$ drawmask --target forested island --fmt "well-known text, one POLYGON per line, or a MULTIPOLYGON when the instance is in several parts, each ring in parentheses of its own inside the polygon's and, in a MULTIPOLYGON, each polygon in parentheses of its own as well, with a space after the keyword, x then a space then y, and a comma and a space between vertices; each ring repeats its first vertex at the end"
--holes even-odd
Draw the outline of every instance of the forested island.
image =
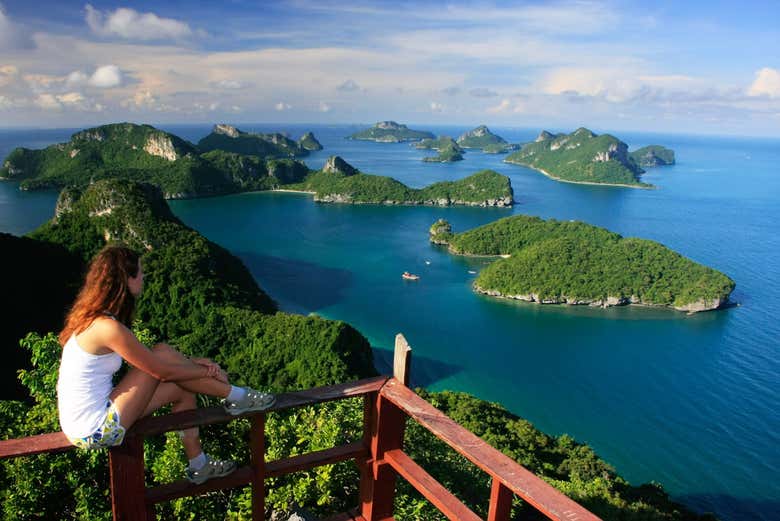
MULTIPOLYGON (((161 340, 175 343, 188 355, 214 357, 237 383, 281 392, 346 381, 375 374, 369 344, 359 332, 342 322, 278 312, 272 300, 257 284, 239 259, 180 222, 171 212, 158 187, 124 180, 99 180, 84 190, 67 190, 61 195, 54 218, 26 238, 1 235, 4 263, 13 258, 20 271, 1 270, 3 279, 38 277, 36 257, 50 251, 63 261, 57 272, 73 292, 73 281, 80 281, 86 261, 108 241, 122 241, 142 252, 146 284, 139 302, 135 331, 146 344, 161 340)), ((658 485, 631 486, 589 448, 567 436, 549 437, 501 407, 461 393, 420 393, 454 419, 604 519, 704 521, 712 517, 697 515, 671 500, 658 485)), ((0 502, 5 519, 109 519, 107 451, 76 451, 0 461, 0 502)), ((19 377, 28 393, 24 400, 0 400, 0 429, 6 439, 58 430, 55 383, 61 349, 53 333, 62 328, 62 310, 37 306, 32 310, 13 305, 3 318, 36 330, 22 341, 29 366, 19 377), (29 322, 36 313, 37 326, 29 322)), ((268 456, 275 459, 361 439, 363 402, 352 400, 268 415, 265 425, 268 456)), ((321 516, 348 510, 357 502, 358 470, 349 461, 268 481, 267 506, 282 511, 293 501, 321 516)), ((484 518, 490 485, 479 471, 414 422, 409 422, 405 450, 484 518)), ((175 500, 155 506, 158 519, 224 520, 226 511, 239 518, 248 517, 252 502, 249 486, 229 493, 175 500)), ((163 484, 180 478, 186 465, 176 432, 146 442, 145 455, 149 483, 163 484)), ((210 453, 219 458, 245 459, 249 422, 237 421, 209 427, 204 439, 210 453)), ((442 516, 401 480, 396 502, 396 517, 399 521, 416 519, 439 520, 442 516)), ((526 514, 527 507, 515 505, 513 519, 526 514)))
MULTIPOLYGON (((283 184, 302 180, 309 171, 304 164, 291 158, 286 149, 267 145, 268 156, 250 155, 215 149, 204 152, 192 144, 172 134, 147 125, 120 123, 93 128, 74 133, 69 142, 53 145, 41 150, 17 148, 10 153, 0 167, 0 179, 19 180, 21 189, 61 188, 66 186, 85 187, 96 180, 120 178, 151 183, 161 188, 166 199, 174 199, 217 195, 245 191, 273 189, 283 184)), ((223 134, 215 134, 228 140, 241 139, 228 137, 223 134)), ((260 142, 252 138, 253 143, 260 142)))
POLYGON ((348 136, 348 139, 374 141, 384 143, 395 143, 409 141, 415 141, 425 139, 433 139, 436 137, 431 132, 414 130, 410 129, 404 124, 400 124, 394 121, 383 121, 377 123, 371 128, 360 131, 348 136))
POLYGON ((308 155, 310 151, 323 149, 321 145, 310 131, 306 133, 297 142, 281 133, 271 133, 265 134, 244 132, 232 126, 224 124, 216 124, 209 135, 201 139, 196 146, 203 152, 218 150, 256 156, 263 158, 303 157, 308 155))
POLYGON ((608 134, 597 135, 586 128, 580 128, 570 134, 553 134, 543 130, 534 142, 525 144, 520 150, 509 155, 504 161, 529 167, 538 170, 556 180, 580 183, 590 183, 632 187, 648 188, 653 186, 640 180, 640 176, 644 171, 636 161, 633 155, 629 154, 627 144, 608 134))
POLYGON ((437 150, 439 155, 423 157, 422 161, 427 162, 453 162, 463 160, 463 155, 464 150, 450 137, 444 135, 434 139, 425 139, 413 144, 414 148, 428 150, 437 150))
POLYGON ((430 205, 444 206, 455 205, 507 207, 513 205, 513 192, 509 178, 491 170, 485 170, 459 180, 439 182, 420 189, 411 188, 392 178, 361 173, 338 156, 333 156, 327 160, 322 170, 310 173, 302 182, 285 186, 286 190, 296 190, 314 193, 314 200, 320 202, 347 203, 430 205))
POLYGON ((628 154, 640 167, 651 167, 672 165, 675 164, 675 156, 674 151, 665 147, 658 145, 649 145, 641 148, 628 154))
POLYGON ((518 149, 518 145, 509 144, 506 140, 490 131, 486 125, 481 125, 461 135, 457 140, 457 144, 464 149, 481 149, 483 152, 496 154, 503 153, 518 149))
POLYGON ((605 307, 630 304, 669 307, 680 311, 695 312, 717 309, 726 303, 735 286, 735 282, 721 272, 692 261, 656 242, 637 238, 625 238, 608 230, 577 221, 542 220, 536 217, 518 215, 502 219, 465 232, 453 234, 449 222, 438 220, 429 230, 431 242, 447 246, 452 254, 467 255, 504 256, 483 269, 473 283, 474 290, 487 295, 546 304, 588 305, 605 307))

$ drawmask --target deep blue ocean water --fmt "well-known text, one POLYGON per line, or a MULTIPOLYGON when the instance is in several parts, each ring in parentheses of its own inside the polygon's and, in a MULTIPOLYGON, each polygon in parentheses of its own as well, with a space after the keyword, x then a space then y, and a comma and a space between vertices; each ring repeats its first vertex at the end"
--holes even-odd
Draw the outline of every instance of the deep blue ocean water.
MULTIPOLYGON (((287 131, 295 138, 311 129, 326 148, 305 160, 318 169, 329 155, 337 154, 365 172, 390 176, 417 187, 491 168, 511 177, 517 203, 513 209, 357 206, 317 204, 302 194, 260 193, 171 202, 174 211, 183 221, 240 256, 260 283, 286 310, 344 320, 358 328, 374 344, 380 369, 388 370, 394 334, 403 331, 413 348, 413 382, 431 388, 461 390, 502 404, 550 434, 567 433, 590 445, 632 483, 659 481, 673 496, 700 511, 714 511, 722 520, 780 520, 780 325, 780 140, 619 133, 632 149, 655 142, 675 149, 678 165, 650 170, 643 178, 659 189, 644 190, 559 183, 529 169, 500 162, 502 157, 468 151, 465 161, 453 164, 422 163, 423 152, 404 144, 380 144, 342 139, 360 127, 300 125, 242 126, 244 130, 287 131), (427 228, 442 216, 459 232, 515 213, 585 221, 626 235, 654 239, 695 260, 724 271, 737 282, 732 308, 691 316, 672 311, 634 308, 600 310, 499 301, 473 294, 469 284, 485 260, 454 257, 427 242, 427 228), (400 273, 407 270, 422 276, 416 283, 401 281, 400 273)), ((18 191, 13 183, 0 183, 0 231, 23 234, 51 217, 56 193, 18 191)), ((0 158, 15 146, 40 146, 67 139, 72 130, 0 131, 0 158)), ((540 129, 493 128, 511 142, 531 141, 540 129)), ((208 126, 169 126, 165 128, 195 142, 209 132, 208 126)), ((467 128, 413 126, 456 137, 467 128)))

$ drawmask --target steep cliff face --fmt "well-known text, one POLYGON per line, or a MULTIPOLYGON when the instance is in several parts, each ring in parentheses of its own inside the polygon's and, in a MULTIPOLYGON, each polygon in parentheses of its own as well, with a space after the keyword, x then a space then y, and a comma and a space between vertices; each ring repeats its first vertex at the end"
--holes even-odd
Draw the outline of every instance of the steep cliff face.
POLYGON ((218 134, 224 135, 233 138, 237 138, 239 135, 239 130, 235 127, 230 125, 224 124, 215 124, 212 130, 213 133, 218 134))
POLYGON ((169 135, 163 134, 153 134, 148 137, 143 149, 151 155, 161 157, 169 161, 175 161, 180 158, 169 135))
POLYGON ((339 156, 330 156, 326 161, 325 165, 323 166, 322 171, 326 173, 341 175, 346 176, 350 176, 358 174, 360 171, 348 163, 339 156))

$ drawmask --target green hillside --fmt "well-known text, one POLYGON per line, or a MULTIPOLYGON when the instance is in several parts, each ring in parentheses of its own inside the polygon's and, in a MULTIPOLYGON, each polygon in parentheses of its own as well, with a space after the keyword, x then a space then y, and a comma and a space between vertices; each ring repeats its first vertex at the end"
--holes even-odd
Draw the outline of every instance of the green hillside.
POLYGON ((434 139, 435 137, 432 133, 425 131, 421 131, 409 129, 406 125, 397 123, 393 121, 383 121, 376 123, 373 127, 355 133, 348 137, 349 139, 360 140, 367 140, 388 143, 393 143, 426 139, 434 139))
POLYGON ((309 150, 318 150, 317 145, 321 146, 310 132, 304 135, 305 141, 297 142, 280 133, 251 133, 242 131, 233 126, 222 124, 218 124, 213 127, 212 132, 198 142, 198 149, 204 152, 215 150, 221 150, 246 155, 257 156, 261 158, 278 158, 301 157, 308 155, 309 150))
MULTIPOLYGON (((159 187, 166 198, 181 198, 223 194, 241 191, 271 189, 286 181, 276 177, 269 170, 271 163, 257 157, 216 150, 202 154, 195 146, 174 135, 147 125, 122 123, 101 126, 75 133, 69 142, 50 146, 40 150, 17 148, 6 157, 0 169, 0 178, 19 180, 21 189, 57 188, 72 186, 84 188, 93 182, 104 179, 122 179, 150 183, 159 187)), ((306 172, 305 167, 296 169, 299 176, 294 181, 302 179, 306 172)))
POLYGON ((545 131, 533 142, 524 145, 520 150, 509 155, 504 161, 510 163, 526 166, 542 171, 554 179, 573 182, 648 187, 652 185, 641 182, 639 177, 643 171, 634 161, 628 153, 627 145, 613 136, 607 134, 597 135, 585 128, 581 128, 572 133, 554 135, 545 131))
POLYGON ((359 173, 354 169, 349 171, 351 175, 347 175, 342 172, 326 169, 313 172, 301 183, 289 185, 287 189, 300 190, 315 193, 315 200, 324 202, 388 204, 424 204, 445 206, 455 204, 482 206, 511 206, 513 194, 510 181, 507 177, 490 170, 482 171, 460 180, 435 183, 422 189, 413 189, 392 178, 359 173))
POLYGON ((692 261, 656 242, 637 238, 624 238, 607 230, 580 222, 548 220, 525 216, 512 216, 453 236, 447 221, 436 222, 430 231, 432 243, 447 244, 452 253, 470 255, 509 256, 497 260, 481 271, 474 284, 475 290, 489 295, 545 303, 587 304, 604 306, 634 304, 671 307, 678 310, 693 312, 718 308, 726 303, 735 286, 734 281, 720 272, 692 261))
POLYGON ((630 153, 630 157, 641 167, 651 167, 671 165, 675 164, 675 156, 674 151, 665 147, 658 145, 648 145, 630 153))

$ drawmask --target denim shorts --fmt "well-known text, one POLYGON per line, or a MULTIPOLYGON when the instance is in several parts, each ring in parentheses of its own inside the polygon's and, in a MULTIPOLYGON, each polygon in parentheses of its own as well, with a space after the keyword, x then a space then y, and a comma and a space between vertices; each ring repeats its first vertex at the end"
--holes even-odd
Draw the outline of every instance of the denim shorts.
POLYGON ((82 438, 68 438, 71 443, 76 446, 83 449, 100 449, 122 444, 125 434, 125 429, 120 423, 120 416, 114 404, 109 400, 106 404, 106 417, 101 426, 92 434, 82 438))

